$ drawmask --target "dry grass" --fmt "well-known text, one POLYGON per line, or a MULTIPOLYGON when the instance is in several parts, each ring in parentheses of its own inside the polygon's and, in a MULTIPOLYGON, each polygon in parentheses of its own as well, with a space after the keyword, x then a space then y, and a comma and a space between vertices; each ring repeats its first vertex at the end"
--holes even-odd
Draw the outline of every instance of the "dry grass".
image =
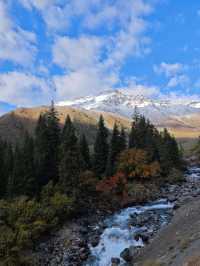
MULTIPOLYGON (((92 132, 91 137, 93 137, 97 123, 99 119, 100 114, 103 114, 105 121, 106 126, 110 129, 112 129, 115 122, 120 126, 123 126, 127 131, 130 130, 131 124, 131 120, 116 114, 105 112, 88 111, 86 110, 69 107, 56 107, 57 109, 61 124, 63 124, 67 115, 70 115, 71 119, 76 123, 79 130, 83 129, 84 133, 88 133, 92 132)), ((33 131, 37 120, 41 112, 44 112, 48 110, 48 107, 42 106, 43 107, 29 108, 20 108, 12 112, 0 117, 0 136, 6 137, 9 139, 14 139, 20 136, 24 130, 33 131)), ((186 138, 190 140, 194 139, 198 137, 200 133, 200 117, 196 117, 192 121, 193 126, 181 126, 182 121, 173 120, 169 122, 170 121, 164 121, 164 126, 158 125, 158 129, 161 130, 166 126, 174 136, 181 139, 186 138)), ((189 121, 186 122, 189 124, 189 121)))
MULTIPOLYGON (((40 114, 48 110, 48 107, 44 107, 30 108, 21 108, 7 114, 1 117, 0 118, 0 136, 4 138, 9 141, 13 141, 14 142, 21 139, 25 131, 28 131, 31 135, 34 131, 35 127, 40 114)), ((101 113, 83 110, 73 108, 69 107, 56 107, 61 125, 63 124, 68 114, 74 123, 76 128, 77 128, 77 132, 84 133, 88 138, 88 139, 92 145, 94 138, 96 134, 97 126, 98 121, 101 113)), ((116 115, 109 113, 102 113, 103 114, 106 126, 111 130, 113 127, 115 122, 121 127, 128 131, 130 129, 131 123, 129 119, 116 115)))

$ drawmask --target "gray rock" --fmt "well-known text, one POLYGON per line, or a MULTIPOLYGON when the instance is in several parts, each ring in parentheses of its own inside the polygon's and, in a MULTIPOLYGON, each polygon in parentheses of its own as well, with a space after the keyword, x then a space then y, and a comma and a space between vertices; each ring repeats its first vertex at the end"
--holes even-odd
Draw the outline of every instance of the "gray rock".
POLYGON ((142 240, 146 245, 149 241, 149 234, 147 233, 142 232, 144 233, 137 233, 134 237, 136 241, 139 241, 139 239, 143 239, 142 240))
POLYGON ((98 245, 99 241, 99 236, 95 236, 91 239, 90 243, 91 242, 92 247, 96 247, 98 245))
POLYGON ((111 261, 111 265, 114 266, 118 266, 120 263, 120 259, 118 258, 112 258, 111 261))
POLYGON ((129 262, 133 259, 132 258, 131 253, 129 248, 124 249, 121 253, 120 256, 124 261, 129 262))

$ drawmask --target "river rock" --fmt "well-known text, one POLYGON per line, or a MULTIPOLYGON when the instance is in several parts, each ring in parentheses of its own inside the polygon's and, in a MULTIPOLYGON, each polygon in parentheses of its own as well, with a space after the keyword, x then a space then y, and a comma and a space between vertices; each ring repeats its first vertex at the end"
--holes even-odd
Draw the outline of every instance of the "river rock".
POLYGON ((140 240, 138 239, 142 239, 142 240, 146 245, 149 241, 149 234, 144 232, 140 233, 137 233, 134 237, 135 240, 138 241, 140 240))
POLYGON ((133 259, 132 258, 131 253, 129 248, 124 249, 121 253, 120 256, 124 261, 129 262, 133 259))
POLYGON ((177 199, 176 195, 170 195, 169 194, 168 199, 170 202, 175 202, 177 199))
POLYGON ((118 266, 120 263, 120 259, 118 258, 112 258, 111 261, 111 266, 118 266))
POLYGON ((99 238, 101 238, 97 235, 93 237, 92 238, 90 241, 90 242, 92 246, 92 247, 96 247, 97 246, 99 242, 99 238))
POLYGON ((145 211, 144 213, 138 214, 131 214, 131 219, 130 223, 132 226, 141 227, 147 224, 147 223, 149 224, 153 222, 155 222, 155 221, 157 218, 156 214, 155 214, 151 211, 145 211))

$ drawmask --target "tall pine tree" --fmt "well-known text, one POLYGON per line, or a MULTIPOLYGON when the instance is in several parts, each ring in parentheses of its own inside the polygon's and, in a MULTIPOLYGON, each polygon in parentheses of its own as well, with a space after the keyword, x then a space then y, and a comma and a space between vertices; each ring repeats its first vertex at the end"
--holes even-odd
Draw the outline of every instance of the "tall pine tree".
POLYGON ((87 140, 84 134, 83 134, 80 139, 80 152, 82 156, 83 162, 83 166, 84 170, 88 170, 91 169, 91 165, 90 152, 87 140))
POLYGON ((110 142, 110 146, 108 160, 107 166, 106 173, 107 176, 111 176, 115 173, 116 167, 117 157, 121 151, 121 142, 120 133, 117 124, 115 123, 113 128, 111 140, 110 142))
POLYGON ((59 170, 58 172, 59 164, 59 156, 60 134, 59 121, 53 103, 52 104, 50 110, 46 113, 40 115, 36 128, 35 135, 35 157, 37 173, 38 180, 39 186, 46 185, 51 179, 55 184, 58 180, 59 176, 59 170))
POLYGON ((56 184, 59 178, 59 155, 58 157, 60 142, 60 127, 59 123, 58 114, 54 107, 54 103, 53 100, 50 108, 46 115, 47 119, 47 129, 48 139, 49 161, 49 165, 51 172, 51 176, 48 178, 54 181, 56 184))
POLYGON ((121 130, 119 138, 120 138, 119 143, 119 148, 120 152, 124 151, 127 147, 127 139, 125 131, 123 127, 122 126, 121 130))
POLYGON ((6 171, 7 170, 6 167, 6 162, 7 164, 6 159, 9 159, 5 157, 7 156, 6 155, 7 149, 7 144, 3 141, 0 138, 0 198, 4 197, 6 193, 6 188, 8 180, 7 174, 6 171))
POLYGON ((71 120, 69 116, 67 116, 63 130, 62 135, 62 141, 60 149, 61 154, 61 158, 59 170, 60 176, 60 183, 64 191, 68 193, 69 194, 74 195, 77 191, 77 189, 79 185, 79 181, 80 175, 82 168, 82 160, 78 144, 78 140, 76 136, 75 130, 71 120))
POLYGON ((96 138, 94 146, 94 170, 97 176, 100 177, 104 174, 105 174, 107 163, 109 149, 108 140, 108 131, 106 127, 105 126, 103 117, 101 114, 98 125, 98 129, 96 138))
POLYGON ((24 164, 23 169, 23 180, 24 178, 23 192, 24 194, 30 196, 34 196, 38 190, 38 187, 36 175, 34 160, 34 141, 32 137, 27 133, 26 134, 23 147, 22 148, 23 155, 23 159, 22 163, 24 164))

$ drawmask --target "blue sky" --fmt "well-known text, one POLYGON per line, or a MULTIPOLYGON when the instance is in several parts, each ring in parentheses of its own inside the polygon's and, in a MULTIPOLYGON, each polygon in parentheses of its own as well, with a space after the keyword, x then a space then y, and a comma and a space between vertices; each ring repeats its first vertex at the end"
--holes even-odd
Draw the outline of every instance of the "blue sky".
POLYGON ((186 1, 174 0, 58 0, 0 0, 0 113, 11 109, 15 106, 34 106, 49 103, 52 98, 58 101, 98 93, 104 90, 119 89, 125 89, 155 97, 163 97, 194 98, 199 98, 200 91, 200 2, 195 0, 186 1))

